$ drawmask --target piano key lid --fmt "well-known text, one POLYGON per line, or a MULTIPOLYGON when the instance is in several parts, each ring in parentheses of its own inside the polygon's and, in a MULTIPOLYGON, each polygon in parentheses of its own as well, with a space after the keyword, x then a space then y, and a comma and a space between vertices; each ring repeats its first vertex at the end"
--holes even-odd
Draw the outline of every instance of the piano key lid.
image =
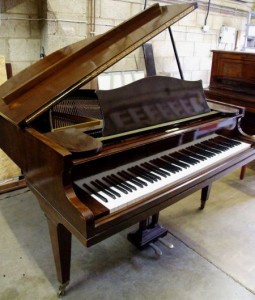
POLYGON ((116 27, 101 35, 96 36, 92 38, 83 40, 63 48, 51 54, 40 60, 11 78, 0 87, 0 114, 14 124, 21 127, 25 127, 43 113, 47 111, 74 90, 79 88, 90 81, 104 71, 137 48, 197 8, 197 2, 191 3, 161 6, 157 3, 116 27))

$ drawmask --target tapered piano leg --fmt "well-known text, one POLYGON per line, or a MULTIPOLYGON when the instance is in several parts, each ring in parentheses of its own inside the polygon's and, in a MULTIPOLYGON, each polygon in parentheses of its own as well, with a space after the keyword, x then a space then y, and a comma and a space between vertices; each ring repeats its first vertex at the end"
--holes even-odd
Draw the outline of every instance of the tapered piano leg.
POLYGON ((48 218, 47 217, 49 229, 51 241, 54 257, 57 274, 58 279, 61 284, 59 287, 58 296, 60 297, 64 295, 66 286, 67 286, 70 280, 70 274, 71 252, 71 241, 72 235, 62 224, 56 223, 48 218))
POLYGON ((244 176, 245 176, 246 168, 248 166, 245 165, 241 167, 240 178, 240 180, 243 180, 244 176))
POLYGON ((212 184, 211 184, 207 186, 203 188, 202 187, 201 194, 201 204, 200 208, 201 210, 204 209, 206 201, 207 201, 209 197, 212 184))

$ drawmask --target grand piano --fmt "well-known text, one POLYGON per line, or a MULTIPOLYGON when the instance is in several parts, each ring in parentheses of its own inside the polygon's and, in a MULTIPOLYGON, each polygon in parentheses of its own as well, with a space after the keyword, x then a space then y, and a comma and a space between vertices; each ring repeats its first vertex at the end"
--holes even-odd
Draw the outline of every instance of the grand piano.
POLYGON ((230 105, 222 105, 216 101, 206 102, 201 80, 193 82, 162 76, 150 76, 113 90, 89 90, 83 87, 102 72, 172 24, 191 12, 197 7, 196 2, 162 7, 156 4, 115 28, 102 35, 70 45, 46 57, 10 79, 0 87, 0 129, 1 133, 0 146, 22 169, 28 186, 34 194, 47 218, 58 278, 60 282, 59 295, 63 294, 70 278, 71 239, 73 234, 82 244, 89 247, 134 224, 139 224, 138 230, 127 235, 128 239, 141 250, 166 235, 167 230, 158 223, 159 212, 197 190, 202 190, 202 209, 207 198, 211 182, 254 159, 255 155, 254 141, 239 130, 239 123, 243 116, 243 109, 230 105))

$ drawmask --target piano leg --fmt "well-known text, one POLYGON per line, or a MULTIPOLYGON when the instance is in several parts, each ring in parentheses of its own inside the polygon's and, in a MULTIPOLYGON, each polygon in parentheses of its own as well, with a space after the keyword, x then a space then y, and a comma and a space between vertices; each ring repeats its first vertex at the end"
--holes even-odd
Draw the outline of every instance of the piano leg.
POLYGON ((49 229, 51 241, 54 257, 56 268, 57 273, 57 277, 60 283, 58 294, 59 298, 65 294, 65 287, 69 284, 70 278, 70 274, 71 252, 71 240, 72 236, 70 232, 60 223, 56 223, 48 218, 47 217, 49 229))
POLYGON ((207 185, 206 187, 202 188, 201 193, 201 204, 200 208, 201 210, 204 209, 206 201, 207 201, 209 197, 212 184, 207 185))
POLYGON ((243 180, 244 176, 245 176, 246 168, 248 166, 245 165, 241 167, 240 178, 240 180, 243 180))
POLYGON ((145 220, 144 220, 139 223, 139 228, 137 231, 129 233, 127 237, 129 241, 133 244, 140 250, 142 250, 149 246, 154 242, 163 237, 168 233, 168 230, 160 225, 158 222, 159 215, 158 213, 145 220))

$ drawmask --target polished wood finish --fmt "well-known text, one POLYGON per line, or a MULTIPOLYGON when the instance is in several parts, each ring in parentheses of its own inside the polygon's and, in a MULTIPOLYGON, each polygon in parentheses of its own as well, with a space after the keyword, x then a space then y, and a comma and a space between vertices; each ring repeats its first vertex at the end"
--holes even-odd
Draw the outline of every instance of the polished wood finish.
MULTIPOLYGON (((254 89, 255 85, 255 72, 254 68, 255 54, 247 52, 223 51, 212 50, 213 60, 211 72, 210 88, 220 88, 231 91, 235 92, 239 92, 248 95, 255 95, 254 89)), ((254 100, 250 99, 253 104, 254 100)))
POLYGON ((0 194, 1 194, 13 191, 18 189, 25 188, 27 186, 26 183, 25 179, 15 179, 15 180, 1 184, 0 185, 0 194))
POLYGON ((0 87, 0 93, 3 103, 0 102, 0 111, 13 122, 16 124, 28 123, 42 113, 61 100, 66 93, 72 89, 78 88, 90 81, 98 75, 150 39, 192 11, 197 7, 197 3, 191 3, 172 6, 160 6, 156 4, 104 34, 88 39, 83 40, 53 53, 13 77, 0 87))
MULTIPOLYGON (((222 176, 254 159, 255 153, 253 142, 240 132, 239 123, 243 115, 242 109, 222 106, 224 111, 212 109, 214 114, 208 114, 210 110, 204 98, 199 102, 197 95, 203 96, 202 88, 191 96, 187 105, 183 105, 183 98, 177 101, 175 109, 190 107, 193 113, 186 115, 184 120, 178 118, 163 126, 150 129, 139 128, 139 132, 107 140, 102 139, 103 147, 96 137, 89 137, 89 142, 85 136, 85 145, 76 145, 76 130, 72 131, 75 137, 70 137, 70 131, 59 131, 48 133, 40 130, 32 121, 63 98, 63 93, 72 94, 73 90, 83 84, 136 47, 185 15, 196 7, 196 4, 182 4, 161 8, 157 5, 151 8, 106 34, 89 41, 83 41, 59 51, 42 60, 27 70, 16 76, 0 89, 0 124, 1 132, 0 147, 22 168, 28 186, 38 199, 40 206, 47 217, 58 278, 61 284, 60 295, 70 278, 71 238, 73 234, 84 245, 89 247, 122 230, 153 216, 153 223, 157 229, 157 216, 160 211, 198 190, 202 189, 202 206, 206 201, 211 183, 222 176), (75 184, 76 180, 124 165, 186 143, 213 132, 249 142, 251 147, 236 156, 228 157, 202 172, 198 172, 146 197, 131 205, 112 213, 89 195, 78 189, 75 184), (204 108, 196 114, 194 103, 204 108), (77 156, 77 148, 80 155, 77 156)), ((137 101, 141 104, 145 97, 139 97, 139 88, 137 88, 137 101)), ((193 83, 181 81, 183 89, 188 85, 192 87, 193 83)), ((221 106, 211 101, 210 108, 221 106)), ((134 85, 129 85, 127 96, 132 89, 134 85)), ((172 89, 169 85, 161 89, 172 89)), ((169 82, 164 79, 164 84, 169 82)))
POLYGON ((12 67, 11 63, 6 63, 6 70, 7 78, 9 79, 13 76, 12 67))
MULTIPOLYGON (((240 106, 245 108, 244 118, 242 118, 240 125, 244 132, 249 135, 255 135, 255 53, 231 51, 212 50, 213 55, 211 73, 209 88, 205 89, 205 94, 208 99, 213 99, 225 103, 229 103, 240 106)), ((243 179, 245 175, 246 166, 243 166, 240 175, 240 179, 243 179)))
POLYGON ((229 103, 235 105, 240 106, 245 108, 245 116, 242 120, 241 125, 244 131, 251 135, 255 134, 255 81, 255 53, 231 51, 213 50, 212 66, 211 71, 210 83, 209 87, 205 89, 205 94, 207 98, 219 101, 223 103, 229 103))
POLYGON ((243 180, 244 178, 247 166, 245 165, 243 166, 242 166, 240 174, 240 179, 243 180))
MULTIPOLYGON (((180 181, 172 186, 143 199, 138 203, 113 214, 102 213, 95 202, 85 197, 78 197, 79 193, 73 189, 72 182, 78 178, 87 176, 100 171, 113 168, 123 164, 136 160, 140 157, 146 156, 167 149, 169 144, 174 148, 180 144, 192 141, 198 132, 207 130, 208 125, 216 130, 221 123, 225 123, 229 119, 230 123, 237 122, 240 116, 231 115, 230 117, 216 117, 210 120, 206 119, 184 125, 180 132, 166 132, 151 133, 144 136, 140 136, 117 143, 105 145, 102 152, 74 159, 71 153, 46 136, 31 128, 27 128, 25 132, 1 117, 0 124, 1 128, 9 129, 5 133, 18 140, 13 155, 23 168, 28 185, 36 196, 49 221, 49 226, 57 269, 58 278, 63 285, 70 281, 69 254, 71 250, 70 239, 70 233, 76 236, 85 246, 90 246, 120 231, 145 219, 182 199, 191 193, 201 189, 207 189, 211 182, 254 159, 255 153, 254 147, 236 157, 229 158, 200 174, 196 174, 180 181), (23 153, 30 153, 26 157, 23 153)), ((237 138, 244 139, 238 131, 227 130, 221 133, 237 138)), ((6 145, 6 151, 10 151, 9 146, 6 145)))
POLYGON ((87 134, 84 133, 75 128, 68 128, 63 130, 50 132, 46 134, 47 136, 48 137, 74 154, 85 155, 99 152, 102 148, 102 143, 98 140, 95 139, 87 134))
POLYGON ((209 199, 210 192, 212 185, 213 184, 210 184, 208 185, 203 188, 202 187, 201 194, 201 204, 200 209, 204 209, 206 201, 209 199))
POLYGON ((100 90, 96 92, 104 118, 103 135, 108 136, 130 131, 152 127, 156 125, 193 117, 199 114, 205 114, 210 112, 210 108, 205 100, 201 80, 197 81, 185 81, 175 78, 164 76, 150 76, 136 81, 130 84, 111 90, 100 90), (190 100, 195 98, 195 102, 190 100))

